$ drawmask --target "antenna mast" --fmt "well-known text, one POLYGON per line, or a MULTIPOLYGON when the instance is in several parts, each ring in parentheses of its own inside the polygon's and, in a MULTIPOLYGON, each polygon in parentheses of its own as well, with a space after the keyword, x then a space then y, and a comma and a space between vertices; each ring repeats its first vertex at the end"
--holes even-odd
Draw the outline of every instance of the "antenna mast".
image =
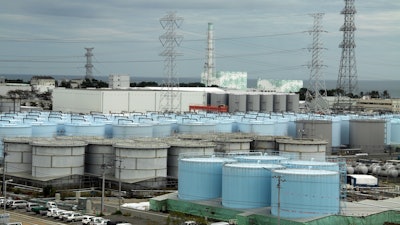
POLYGON ((85 79, 87 79, 92 80, 93 78, 93 70, 92 72, 93 67, 92 60, 92 55, 93 57, 92 50, 95 48, 85 48, 87 52, 86 51, 85 57, 86 55, 86 66, 85 64, 86 72, 85 79))
POLYGON ((179 86, 179 82, 176 76, 176 63, 175 61, 176 57, 182 55, 176 51, 176 47, 180 46, 180 44, 183 40, 183 36, 176 33, 176 30, 179 29, 183 21, 183 17, 179 17, 173 12, 171 12, 159 20, 162 27, 165 31, 165 33, 159 37, 161 43, 164 48, 160 55, 165 57, 164 62, 164 74, 168 80, 163 82, 163 90, 161 91, 160 98, 159 111, 175 112, 180 111, 180 102, 177 90, 179 86))

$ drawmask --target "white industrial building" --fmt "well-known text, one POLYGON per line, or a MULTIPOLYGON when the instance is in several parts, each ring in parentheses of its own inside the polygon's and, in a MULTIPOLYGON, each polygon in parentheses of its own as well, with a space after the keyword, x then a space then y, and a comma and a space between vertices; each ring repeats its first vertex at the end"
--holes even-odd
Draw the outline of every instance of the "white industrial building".
MULTIPOLYGON (((53 110, 56 111, 68 112, 87 113, 93 112, 110 113, 133 112, 138 112, 159 111, 162 97, 162 88, 135 88, 123 90, 111 89, 74 89, 56 88, 53 92, 53 110)), ((174 100, 180 102, 180 112, 189 111, 189 105, 207 105, 207 93, 212 92, 224 92, 223 90, 216 88, 178 88, 176 91, 177 95, 174 100)), ((162 98, 166 101, 169 99, 162 98)))
POLYGON ((109 88, 116 89, 125 88, 129 88, 130 86, 130 76, 127 74, 110 74, 109 77, 109 88))

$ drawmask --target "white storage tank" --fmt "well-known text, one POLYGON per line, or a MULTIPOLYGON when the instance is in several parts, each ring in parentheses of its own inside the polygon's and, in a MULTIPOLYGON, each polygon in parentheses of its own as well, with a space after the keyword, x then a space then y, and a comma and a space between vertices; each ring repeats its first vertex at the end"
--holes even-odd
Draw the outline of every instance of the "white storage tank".
POLYGON ((311 218, 337 214, 339 213, 340 200, 339 195, 340 181, 338 172, 321 170, 295 169, 288 169, 284 170, 273 170, 272 174, 271 191, 271 215, 278 216, 278 204, 280 207, 280 216, 283 218, 311 218), (278 182, 280 182, 280 188, 278 188, 278 182), (278 198, 281 201, 278 203, 278 198))
POLYGON ((144 142, 122 141, 114 143, 115 152, 116 156, 116 161, 121 161, 121 174, 119 174, 119 166, 115 168, 115 177, 120 178, 124 180, 132 180, 152 178, 159 177, 167 177, 167 158, 168 150, 169 146, 167 144, 158 142, 144 142))
POLYGON ((231 163, 223 165, 222 176, 222 205, 229 208, 243 209, 267 207, 271 205, 271 174, 273 169, 284 168, 280 165, 274 164, 240 163, 231 163))
POLYGON ((4 144, 4 148, 7 153, 7 157, 5 158, 6 164, 5 163, 7 173, 26 173, 31 174, 32 166, 32 150, 30 144, 32 138, 24 137, 16 137, 12 138, 3 138, 4 144))
POLYGON ((2 139, 8 137, 31 137, 32 135, 32 126, 27 124, 15 124, 7 122, 0 122, 0 158, 3 158, 4 153, 3 150, 3 144, 2 139))
POLYGON ((32 150, 32 176, 37 178, 46 177, 60 177, 74 175, 84 175, 84 165, 85 149, 87 144, 83 141, 53 140, 46 139, 31 142, 32 150))
POLYGON ((167 168, 168 168, 167 175, 171 177, 178 177, 178 165, 179 159, 182 155, 195 155, 200 156, 209 155, 213 155, 216 144, 212 142, 207 141, 195 140, 189 140, 174 139, 172 140, 166 140, 166 142, 170 147, 168 151, 167 168))
POLYGON ((222 196, 222 168, 224 164, 229 163, 235 162, 235 160, 223 158, 209 157, 197 158, 182 158, 179 160, 178 185, 178 198, 185 200, 206 200, 210 199, 219 198, 222 196))
POLYGON ((320 161, 325 161, 326 156, 327 142, 322 140, 312 139, 279 139, 275 141, 277 141, 279 148, 279 153, 281 156, 296 160, 310 160, 314 159, 320 161))

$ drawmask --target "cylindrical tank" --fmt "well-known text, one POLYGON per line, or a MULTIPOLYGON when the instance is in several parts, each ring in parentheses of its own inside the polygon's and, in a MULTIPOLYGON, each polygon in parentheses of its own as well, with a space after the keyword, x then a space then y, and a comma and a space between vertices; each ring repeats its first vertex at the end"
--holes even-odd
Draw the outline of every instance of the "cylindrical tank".
POLYGON ((216 119, 215 124, 215 132, 220 133, 229 133, 233 132, 234 126, 235 121, 231 119, 227 119, 215 118, 216 119))
POLYGON ((391 143, 394 144, 400 144, 400 120, 396 118, 391 120, 391 143))
POLYGON ((379 119, 351 119, 349 127, 350 129, 349 136, 350 134, 350 140, 349 140, 351 148, 360 148, 362 152, 371 154, 375 154, 384 153, 385 142, 386 138, 385 126, 386 124, 385 120, 379 119))
POLYGON ((340 185, 338 172, 321 170, 289 169, 284 170, 273 170, 272 174, 271 191, 271 215, 278 216, 278 206, 280 206, 280 216, 284 218, 307 218, 323 216, 339 213, 340 200, 339 195, 339 191, 340 185), (280 201, 278 204, 278 198, 280 201))
MULTIPOLYGON (((300 119, 296 121, 296 124, 297 138, 315 138, 328 141, 327 142, 326 151, 329 155, 330 154, 330 150, 332 147, 332 139, 333 134, 332 129, 332 122, 331 120, 323 119, 300 119)), ((340 135, 340 132, 339 134, 336 135, 340 135)))
POLYGON ((279 156, 267 155, 251 155, 247 156, 238 156, 234 158, 239 162, 244 163, 253 163, 270 164, 279 164, 283 161, 286 161, 287 159, 287 158, 279 156))
POLYGON ((224 93, 211 93, 210 96, 210 105, 218 106, 219 105, 228 105, 228 94, 224 93))
POLYGON ((273 112, 286 112, 286 98, 287 100, 286 94, 274 94, 273 97, 273 112))
POLYGON ((113 145, 114 140, 110 139, 87 139, 87 145, 85 155, 85 172, 96 175, 102 175, 102 165, 107 165, 110 167, 105 170, 105 175, 114 177, 115 173, 115 153, 113 145))
POLYGON ((82 141, 54 140, 47 140, 40 140, 31 142, 32 150, 32 176, 40 178, 41 177, 60 177, 72 175, 84 175, 84 160, 86 143, 82 141))
POLYGON ((274 98, 272 94, 264 94, 260 96, 260 111, 268 113, 273 112, 274 102, 274 98))
POLYGON ((123 138, 142 137, 152 137, 153 135, 153 126, 149 124, 129 123, 125 123, 127 124, 113 124, 113 137, 116 138, 123 138))
POLYGON ((252 141, 251 139, 241 138, 224 138, 222 137, 215 140, 214 139, 214 143, 216 143, 215 151, 218 152, 224 153, 239 152, 237 151, 245 152, 249 152, 250 150, 250 144, 252 141))
POLYGON ((279 118, 275 119, 274 127, 275 132, 274 133, 275 136, 287 136, 288 134, 289 119, 287 118, 279 118))
POLYGON ((259 112, 260 110, 260 95, 258 94, 247 94, 247 103, 246 101, 247 106, 246 107, 248 112, 259 112))
POLYGON ((292 93, 287 95, 286 107, 286 111, 289 112, 298 112, 299 110, 299 95, 297 94, 292 93))
POLYGON ((326 154, 327 142, 322 140, 312 139, 277 139, 276 141, 279 147, 279 154, 284 157, 287 157, 291 159, 304 160, 312 160, 325 161, 326 154))
POLYGON ((270 120, 251 120, 249 121, 242 121, 237 123, 239 131, 243 133, 251 133, 259 135, 275 135, 275 125, 274 121, 270 120))
POLYGON ((6 164, 5 163, 7 173, 19 173, 19 172, 31 174, 32 166, 32 151, 30 143, 32 139, 27 137, 15 137, 13 138, 4 138, 3 140, 4 144, 4 148, 7 153, 7 157, 5 158, 6 164))
POLYGON ((34 122, 32 124, 31 122, 32 130, 32 137, 53 137, 57 136, 57 125, 58 124, 54 123, 34 122))
POLYGON ((179 133, 188 134, 199 134, 210 133, 214 133, 215 131, 216 124, 215 123, 190 121, 191 122, 187 122, 180 124, 179 125, 179 133))
POLYGON ((272 164, 242 163, 233 163, 229 164, 224 164, 222 172, 222 205, 226 207, 233 208, 243 209, 267 207, 271 205, 271 170, 282 168, 281 165, 272 164))
POLYGON ((368 172, 368 167, 364 164, 361 163, 357 164, 354 171, 356 172, 354 173, 361 174, 367 174, 368 172))
POLYGON ((247 99, 246 94, 229 93, 229 105, 228 109, 230 113, 239 112, 246 112, 246 108, 247 102, 246 104, 247 99))
POLYGON ((4 148, 3 145, 2 139, 8 137, 31 137, 32 133, 32 129, 31 125, 25 124, 20 124, 4 123, 0 123, 0 158, 3 158, 4 153, 3 148, 4 148))
POLYGON ((115 152, 116 156, 116 161, 121 161, 121 168, 115 166, 115 174, 116 178, 127 179, 141 179, 159 177, 167 177, 167 152, 169 147, 167 144, 158 142, 136 142, 122 141, 114 143, 115 152), (122 172, 119 175, 119 169, 122 172))
POLYGON ((285 167, 293 169, 303 169, 322 170, 334 171, 338 172, 339 170, 339 165, 336 163, 331 162, 313 161, 293 160, 287 160, 282 163, 285 167))
POLYGON ((179 159, 182 154, 191 154, 199 156, 200 155, 210 155, 214 154, 214 149, 216 145, 215 143, 206 141, 186 140, 174 139, 176 140, 167 140, 167 144, 170 145, 170 149, 168 151, 168 155, 167 164, 168 170, 167 175, 171 177, 178 177, 178 163, 179 159))
POLYGON ((65 131, 65 135, 68 136, 94 136, 105 137, 105 124, 95 123, 86 122, 84 123, 70 123, 64 124, 65 131))
POLYGON ((222 168, 225 163, 233 162, 235 161, 231 159, 221 158, 212 158, 182 158, 179 160, 178 185, 178 198, 185 200, 206 200, 216 198, 220 198, 222 195, 222 168))
POLYGON ((251 150, 254 150, 258 152, 264 152, 262 153, 269 152, 278 151, 278 145, 276 141, 278 139, 289 139, 289 137, 285 136, 270 136, 262 135, 258 135, 253 138, 253 140, 251 150))
POLYGON ((165 121, 163 122, 157 122, 153 124, 153 132, 152 137, 156 137, 154 138, 161 137, 169 137, 171 134, 171 125, 172 124, 165 121))

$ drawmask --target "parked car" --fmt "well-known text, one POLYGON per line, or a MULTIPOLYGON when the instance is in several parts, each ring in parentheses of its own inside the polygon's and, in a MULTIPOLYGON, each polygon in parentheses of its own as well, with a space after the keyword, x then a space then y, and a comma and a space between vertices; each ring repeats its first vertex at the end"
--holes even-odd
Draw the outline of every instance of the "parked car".
POLYGON ((13 200, 10 204, 10 208, 13 209, 22 208, 26 208, 27 202, 26 200, 13 200))
POLYGON ((81 213, 75 212, 70 213, 68 216, 66 216, 62 219, 68 222, 82 221, 82 220, 84 216, 84 215, 81 214, 81 213))
POLYGON ((61 212, 60 212, 57 219, 63 220, 65 215, 66 216, 67 216, 71 214, 72 213, 74 212, 70 211, 63 211, 61 212))
POLYGON ((50 216, 53 217, 54 219, 58 219, 60 214, 65 211, 67 210, 59 209, 59 208, 55 210, 54 210, 52 215, 50 216))
POLYGON ((89 220, 91 220, 88 224, 92 225, 96 225, 105 219, 101 217, 93 217, 89 220))
POLYGON ((26 207, 26 212, 30 212, 33 210, 31 209, 37 207, 42 206, 40 204, 32 202, 27 202, 26 207))
POLYGON ((52 216, 57 209, 58 211, 58 208, 49 208, 47 211, 46 215, 48 216, 46 217, 52 217, 52 216))
POLYGON ((93 218, 94 218, 94 216, 88 215, 84 215, 82 219, 82 225, 89 225, 92 220, 90 219, 93 218))

